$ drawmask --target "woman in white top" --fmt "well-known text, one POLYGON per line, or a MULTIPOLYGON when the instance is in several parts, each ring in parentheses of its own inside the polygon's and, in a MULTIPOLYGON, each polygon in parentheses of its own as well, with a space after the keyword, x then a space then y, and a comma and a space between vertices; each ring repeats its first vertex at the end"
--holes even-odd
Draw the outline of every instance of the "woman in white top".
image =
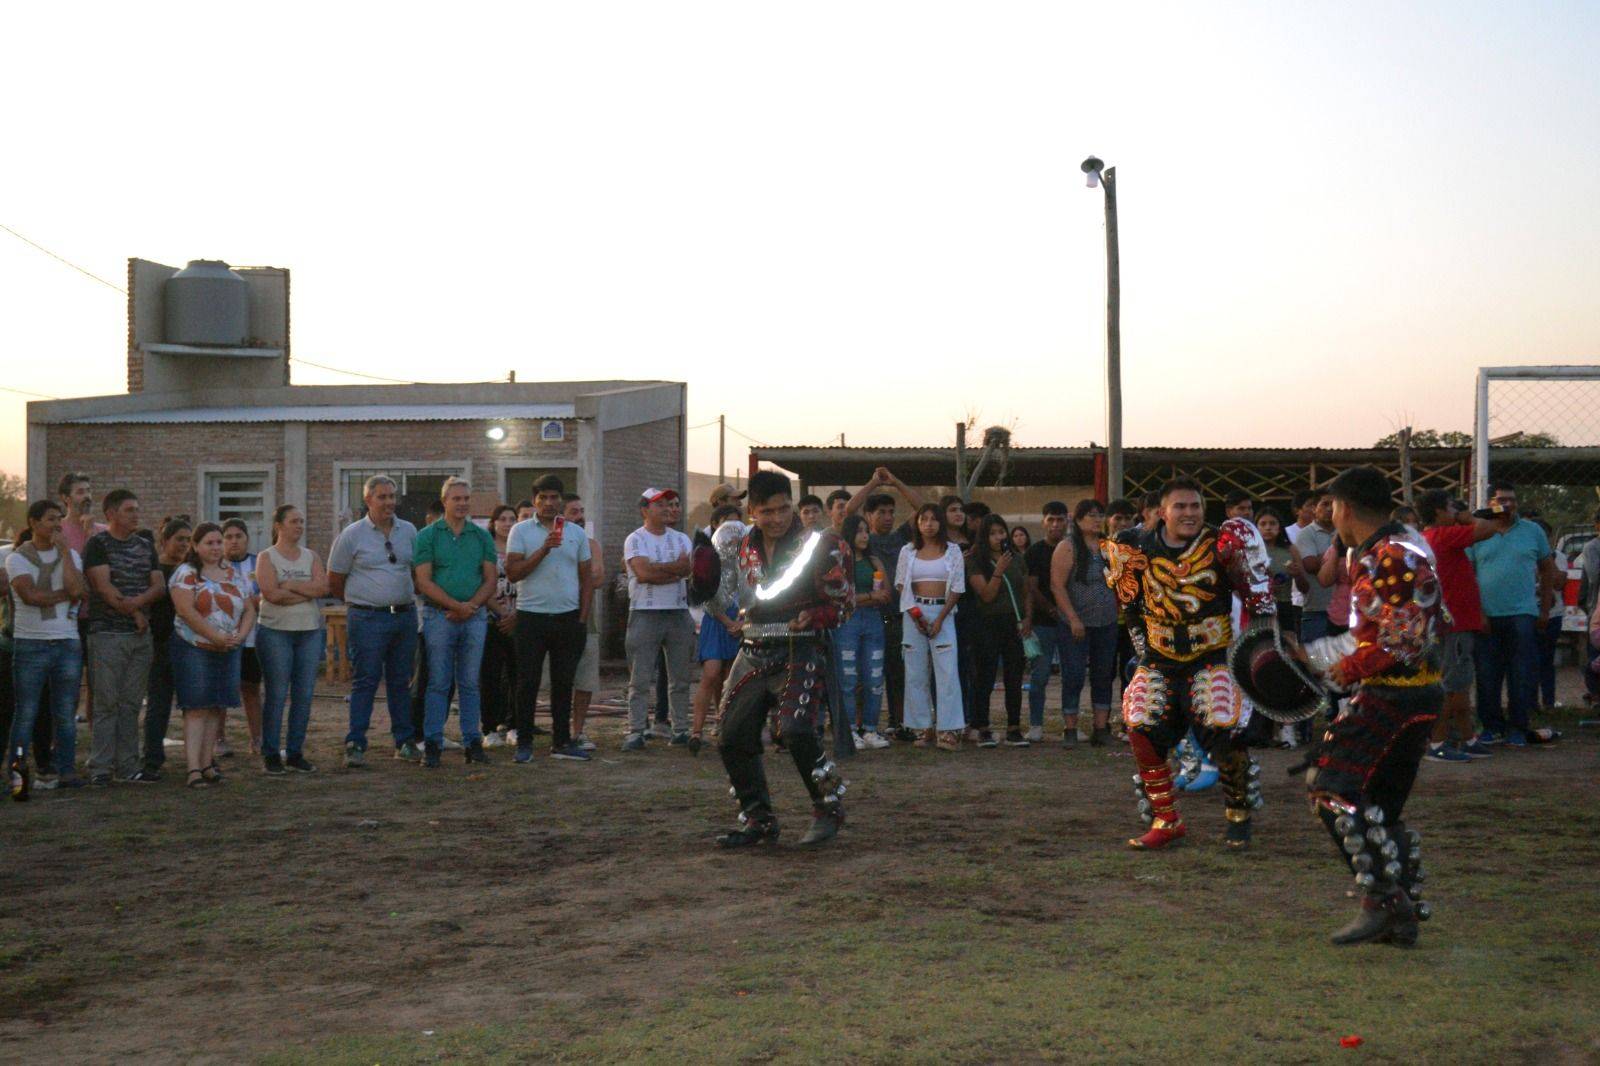
POLYGON ((55 767, 64 786, 77 783, 74 770, 76 733, 75 710, 84 660, 74 610, 86 588, 78 554, 67 547, 60 531, 63 512, 60 503, 41 499, 30 506, 27 513, 28 531, 4 562, 14 604, 12 664, 15 703, 7 749, 7 764, 11 770, 13 795, 20 799, 27 796, 25 756, 47 688, 50 694, 50 713, 55 725, 55 767))
POLYGON ((937 744, 944 750, 957 750, 965 724, 955 627, 950 618, 965 587, 965 566, 960 546, 948 541, 944 514, 936 503, 920 506, 913 523, 913 542, 901 548, 894 577, 904 618, 902 646, 905 669, 905 727, 925 733, 914 743, 926 747, 935 724, 932 720, 937 692, 937 744))
POLYGON ((194 528, 190 555, 174 573, 169 589, 175 614, 175 638, 169 644, 178 706, 183 713, 189 788, 217 783, 224 779, 216 762, 217 748, 227 708, 239 706, 241 649, 255 624, 252 585, 238 568, 225 558, 221 526, 207 522, 194 528))
POLYGON ((272 522, 274 544, 257 556, 255 574, 261 597, 256 648, 263 674, 262 745, 264 771, 271 776, 282 776, 288 769, 308 774, 316 769, 304 757, 303 752, 317 672, 324 654, 325 634, 318 599, 328 595, 327 571, 315 552, 301 545, 306 523, 301 512, 291 504, 278 507, 272 522), (289 707, 286 748, 279 754, 285 701, 289 707))

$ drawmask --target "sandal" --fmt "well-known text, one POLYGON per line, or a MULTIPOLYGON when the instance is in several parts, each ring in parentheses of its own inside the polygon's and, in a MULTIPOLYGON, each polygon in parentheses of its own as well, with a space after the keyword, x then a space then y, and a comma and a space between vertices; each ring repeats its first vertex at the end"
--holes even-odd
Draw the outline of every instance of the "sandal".
POLYGON ((962 735, 960 731, 945 731, 938 734, 937 747, 946 751, 957 751, 961 746, 962 735))
POLYGON ((223 782, 223 775, 214 762, 213 764, 200 771, 191 771, 191 774, 197 772, 201 774, 204 781, 208 784, 215 784, 223 782))
POLYGON ((205 771, 198 769, 190 769, 188 773, 187 787, 192 788, 198 788, 210 786, 210 781, 203 776, 205 771))

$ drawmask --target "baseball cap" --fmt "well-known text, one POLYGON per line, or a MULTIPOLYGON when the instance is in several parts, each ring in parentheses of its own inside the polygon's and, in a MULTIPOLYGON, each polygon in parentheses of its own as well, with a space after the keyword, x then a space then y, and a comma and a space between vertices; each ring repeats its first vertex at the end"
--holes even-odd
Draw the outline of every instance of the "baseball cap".
POLYGON ((748 491, 736 491, 733 483, 721 483, 712 490, 708 500, 713 504, 723 500, 743 500, 746 496, 748 491))
POLYGON ((640 502, 641 507, 662 499, 678 499, 678 494, 675 490, 650 487, 645 489, 641 495, 640 502))

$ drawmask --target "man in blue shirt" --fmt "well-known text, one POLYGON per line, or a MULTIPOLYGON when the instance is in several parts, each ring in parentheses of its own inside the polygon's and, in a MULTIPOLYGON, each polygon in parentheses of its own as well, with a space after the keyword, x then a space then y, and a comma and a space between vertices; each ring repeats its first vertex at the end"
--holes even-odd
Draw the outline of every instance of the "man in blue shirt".
POLYGON ((517 615, 514 639, 517 659, 516 729, 518 741, 515 762, 531 761, 534 714, 546 654, 550 659, 552 738, 551 757, 576 761, 589 761, 588 752, 570 736, 575 674, 585 648, 594 581, 590 540, 581 526, 568 537, 563 515, 565 486, 556 475, 545 475, 534 484, 534 517, 514 526, 507 540, 506 576, 517 585, 517 615))
POLYGON ((1491 506, 1512 516, 1512 525, 1501 535, 1476 544, 1467 551, 1475 566, 1487 628, 1474 645, 1478 716, 1484 728, 1478 739, 1485 744, 1504 742, 1510 747, 1525 747, 1530 740, 1549 739, 1546 734, 1532 732, 1529 717, 1534 703, 1537 682, 1538 620, 1547 616, 1558 578, 1547 538, 1537 524, 1517 516, 1517 495, 1513 485, 1499 481, 1490 487, 1491 506), (1505 712, 1501 708, 1502 687, 1509 687, 1505 712))

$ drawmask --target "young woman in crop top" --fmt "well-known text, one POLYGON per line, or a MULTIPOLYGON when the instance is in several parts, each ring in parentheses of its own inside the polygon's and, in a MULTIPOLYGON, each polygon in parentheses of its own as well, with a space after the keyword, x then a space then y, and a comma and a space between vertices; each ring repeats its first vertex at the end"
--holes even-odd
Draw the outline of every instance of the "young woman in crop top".
POLYGON ((958 748, 964 724, 956 631, 951 617, 965 588, 964 560, 960 546, 948 540, 943 510, 936 504, 924 504, 915 515, 913 543, 903 546, 897 562, 895 583, 904 619, 902 645, 905 668, 905 723, 908 728, 925 732, 916 743, 924 747, 930 742, 927 733, 936 727, 938 747, 949 751, 958 748), (937 693, 937 720, 933 701, 937 693))

